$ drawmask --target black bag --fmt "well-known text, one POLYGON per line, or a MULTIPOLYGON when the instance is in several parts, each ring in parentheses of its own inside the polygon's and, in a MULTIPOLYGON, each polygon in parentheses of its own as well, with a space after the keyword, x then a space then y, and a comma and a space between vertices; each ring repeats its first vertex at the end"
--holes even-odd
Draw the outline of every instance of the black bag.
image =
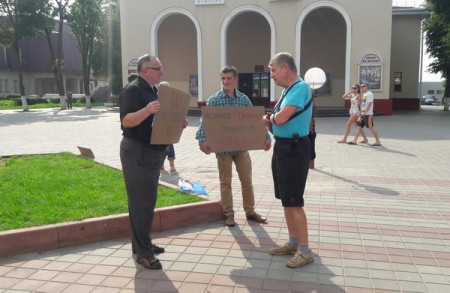
POLYGON ((309 136, 311 148, 310 156, 310 160, 314 160, 316 157, 315 146, 316 132, 312 131, 309 131, 308 138, 309 136))

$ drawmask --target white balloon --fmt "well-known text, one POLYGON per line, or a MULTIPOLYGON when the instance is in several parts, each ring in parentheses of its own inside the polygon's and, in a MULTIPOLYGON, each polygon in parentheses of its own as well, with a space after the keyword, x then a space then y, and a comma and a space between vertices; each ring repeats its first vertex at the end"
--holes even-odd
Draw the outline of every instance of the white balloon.
POLYGON ((325 72, 321 69, 317 67, 313 67, 308 70, 305 74, 305 81, 309 84, 312 89, 317 89, 321 87, 325 84, 326 80, 326 76, 325 72))

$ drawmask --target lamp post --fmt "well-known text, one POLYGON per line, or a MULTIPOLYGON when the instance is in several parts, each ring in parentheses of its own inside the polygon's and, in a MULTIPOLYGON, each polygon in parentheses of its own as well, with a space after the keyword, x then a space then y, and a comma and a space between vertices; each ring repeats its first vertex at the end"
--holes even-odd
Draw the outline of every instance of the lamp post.
MULTIPOLYGON (((313 91, 321 87, 325 84, 326 80, 326 76, 325 72, 321 69, 317 67, 313 67, 308 70, 305 74, 305 81, 309 84, 312 91, 312 99, 314 99, 318 96, 313 91)), ((309 131, 314 133, 315 136, 315 120, 314 118, 317 111, 317 108, 313 100, 313 105, 311 122, 310 124, 309 131)), ((314 159, 310 160, 309 167, 310 169, 314 169, 314 159)))

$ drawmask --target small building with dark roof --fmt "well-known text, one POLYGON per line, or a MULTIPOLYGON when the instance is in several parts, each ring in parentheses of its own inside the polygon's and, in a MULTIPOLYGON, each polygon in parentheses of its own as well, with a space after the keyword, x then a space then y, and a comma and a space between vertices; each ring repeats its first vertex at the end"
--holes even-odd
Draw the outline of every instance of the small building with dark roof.
MULTIPOLYGON (((47 93, 57 93, 57 89, 52 66, 53 62, 47 40, 46 36, 43 34, 36 37, 20 41, 19 45, 23 64, 23 72, 25 91, 25 95, 37 95, 41 96, 47 93)), ((65 62, 64 74, 66 89, 75 93, 79 93, 83 92, 82 60, 76 39, 72 33, 68 24, 64 23, 63 36, 63 55, 65 62)), ((19 85, 19 77, 18 73, 19 65, 16 54, 12 48, 0 47, 0 96, 16 95, 20 94, 19 85)), ((50 37, 56 53, 58 32, 54 31, 50 37)))

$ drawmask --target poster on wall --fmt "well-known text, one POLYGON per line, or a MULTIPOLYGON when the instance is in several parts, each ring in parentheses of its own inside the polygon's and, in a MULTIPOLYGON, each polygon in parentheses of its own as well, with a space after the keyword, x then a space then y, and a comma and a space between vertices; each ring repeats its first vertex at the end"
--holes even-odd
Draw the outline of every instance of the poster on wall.
POLYGON ((127 73, 128 75, 132 73, 137 73, 138 58, 135 58, 131 59, 128 63, 127 69, 127 73))
POLYGON ((198 96, 198 75, 190 75, 189 80, 189 84, 190 94, 193 96, 198 96))
POLYGON ((368 85, 368 89, 373 90, 380 90, 382 89, 381 76, 382 71, 381 69, 381 65, 372 65, 370 66, 360 66, 359 75, 359 83, 368 85))
POLYGON ((359 84, 368 84, 368 89, 375 91, 382 90, 382 63, 383 65, 382 59, 378 55, 373 53, 369 53, 362 56, 359 63, 359 84))

